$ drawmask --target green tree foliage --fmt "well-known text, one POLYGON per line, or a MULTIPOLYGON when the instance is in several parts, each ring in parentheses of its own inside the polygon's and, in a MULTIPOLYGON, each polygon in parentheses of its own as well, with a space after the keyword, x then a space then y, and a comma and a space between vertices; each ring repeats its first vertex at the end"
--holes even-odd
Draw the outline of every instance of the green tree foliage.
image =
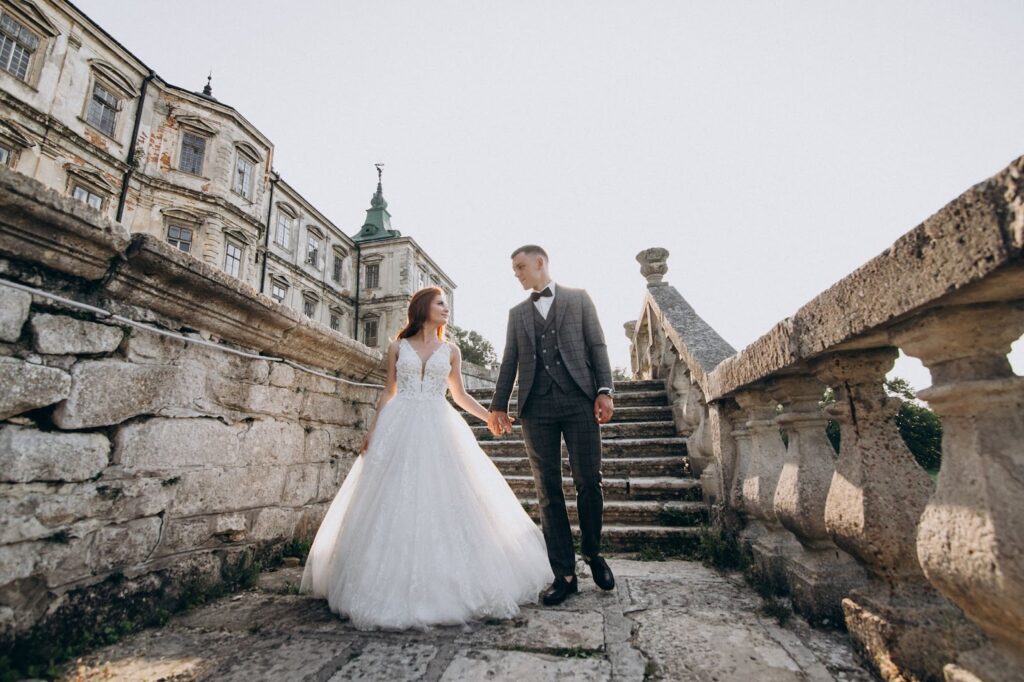
POLYGON ((498 360, 492 344, 475 331, 464 330, 450 323, 447 327, 448 336, 459 346, 463 361, 486 367, 490 366, 498 360))
MULTIPOLYGON (((919 464, 931 474, 937 472, 941 464, 942 425, 939 417, 932 411, 916 402, 916 395, 907 381, 898 377, 885 381, 886 392, 891 396, 900 400, 900 407, 895 417, 895 423, 905 443, 919 464)), ((827 436, 838 453, 840 446, 840 429, 838 423, 830 421, 827 427, 827 436)), ((823 399, 823 404, 833 403, 835 399, 832 391, 828 388, 823 399)))

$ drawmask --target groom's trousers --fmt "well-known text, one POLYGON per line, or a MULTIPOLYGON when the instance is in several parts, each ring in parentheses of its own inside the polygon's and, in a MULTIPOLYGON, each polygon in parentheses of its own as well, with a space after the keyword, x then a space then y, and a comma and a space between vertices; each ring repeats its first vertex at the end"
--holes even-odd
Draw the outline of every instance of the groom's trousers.
POLYGON ((577 386, 566 392, 554 383, 548 392, 541 395, 531 395, 519 416, 526 447, 538 495, 542 526, 551 567, 556 577, 575 574, 575 554, 562 485, 561 441, 564 436, 577 502, 577 511, 581 532, 581 552, 586 560, 599 555, 603 508, 600 428, 594 417, 593 402, 577 386))

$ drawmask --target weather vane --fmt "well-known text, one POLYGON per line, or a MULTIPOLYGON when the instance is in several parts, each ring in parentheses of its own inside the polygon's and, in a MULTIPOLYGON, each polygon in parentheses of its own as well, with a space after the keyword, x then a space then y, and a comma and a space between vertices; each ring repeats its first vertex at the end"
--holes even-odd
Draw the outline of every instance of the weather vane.
POLYGON ((384 163, 380 162, 381 163, 376 163, 374 164, 377 170, 378 174, 378 179, 379 183, 382 182, 382 172, 384 165, 384 163))

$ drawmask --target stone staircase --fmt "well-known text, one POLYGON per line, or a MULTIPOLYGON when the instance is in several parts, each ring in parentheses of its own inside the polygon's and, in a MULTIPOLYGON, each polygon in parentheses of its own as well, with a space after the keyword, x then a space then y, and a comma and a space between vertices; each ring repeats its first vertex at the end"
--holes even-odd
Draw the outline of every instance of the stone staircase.
MULTIPOLYGON (((687 456, 686 438, 677 437, 663 384, 659 381, 616 381, 615 413, 612 421, 602 427, 603 453, 602 468, 605 503, 602 545, 607 552, 639 552, 672 555, 691 555, 696 548, 700 528, 707 520, 699 480, 692 477, 687 456)), ((492 459, 533 518, 540 520, 534 484, 520 427, 515 425, 512 433, 496 438, 475 417, 467 417, 482 448, 492 459)), ((563 442, 563 487, 574 533, 578 535, 574 489, 563 442)), ((492 389, 474 389, 469 392, 487 408, 492 389)), ((516 414, 515 401, 509 405, 510 413, 516 414)))

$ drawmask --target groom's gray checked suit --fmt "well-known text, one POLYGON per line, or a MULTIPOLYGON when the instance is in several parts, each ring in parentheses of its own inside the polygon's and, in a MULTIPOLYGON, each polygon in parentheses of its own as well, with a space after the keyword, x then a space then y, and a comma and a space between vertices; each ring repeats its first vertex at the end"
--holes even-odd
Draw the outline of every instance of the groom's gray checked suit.
POLYGON ((562 486, 561 439, 565 439, 573 481, 576 490, 582 554, 589 559, 599 555, 603 507, 600 428, 594 417, 594 403, 599 389, 613 385, 606 345, 593 302, 585 290, 552 285, 554 292, 546 318, 530 297, 510 310, 504 353, 490 409, 505 412, 518 374, 518 413, 538 495, 543 529, 550 563, 555 576, 575 574, 575 556, 562 486))

